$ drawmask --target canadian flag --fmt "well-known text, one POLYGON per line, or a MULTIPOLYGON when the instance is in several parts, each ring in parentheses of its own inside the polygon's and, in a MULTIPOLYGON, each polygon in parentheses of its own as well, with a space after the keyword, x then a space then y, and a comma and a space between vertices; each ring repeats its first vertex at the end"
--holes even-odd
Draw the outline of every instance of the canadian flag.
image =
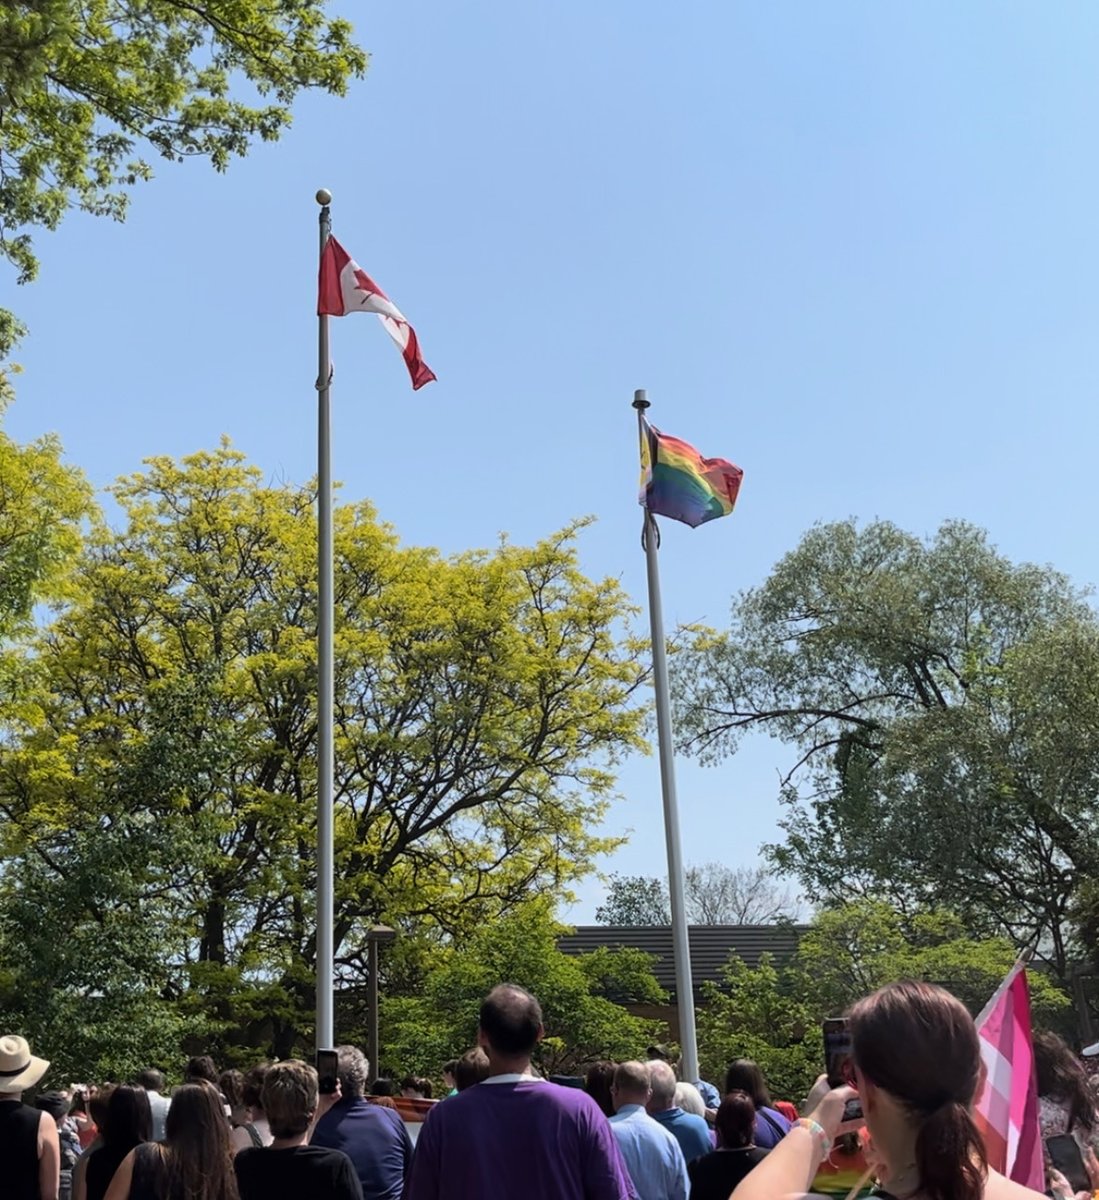
POLYGON ((375 313, 401 351, 416 390, 437 378, 423 360, 415 331, 403 315, 382 290, 350 256, 334 237, 329 236, 321 257, 317 315, 343 316, 353 312, 375 313))

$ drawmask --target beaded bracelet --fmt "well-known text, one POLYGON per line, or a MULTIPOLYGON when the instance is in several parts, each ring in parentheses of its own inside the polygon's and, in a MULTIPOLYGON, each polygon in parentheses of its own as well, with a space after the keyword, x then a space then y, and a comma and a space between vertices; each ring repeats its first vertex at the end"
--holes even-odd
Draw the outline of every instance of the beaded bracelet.
POLYGON ((791 1128, 801 1127, 807 1129, 816 1140, 822 1159, 828 1158, 831 1149, 832 1141, 821 1125, 812 1119, 803 1117, 798 1119, 792 1124, 791 1128))

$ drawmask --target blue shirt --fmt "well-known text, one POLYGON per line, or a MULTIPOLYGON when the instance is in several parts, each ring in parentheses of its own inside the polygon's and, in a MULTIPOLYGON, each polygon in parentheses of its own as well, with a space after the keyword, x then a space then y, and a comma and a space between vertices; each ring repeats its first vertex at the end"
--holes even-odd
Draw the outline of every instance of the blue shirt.
POLYGON ((640 1200, 687 1200, 689 1185, 685 1159, 676 1138, 657 1121, 650 1117, 641 1104, 623 1105, 610 1120, 611 1127, 640 1200))
POLYGON ((697 1080, 694 1085, 700 1093, 707 1108, 715 1110, 720 1107, 721 1097, 715 1085, 703 1080, 697 1080))
POLYGON ((412 1157, 412 1143, 402 1120, 394 1110, 371 1104, 362 1098, 350 1097, 340 1100, 318 1121, 311 1139, 311 1145, 340 1150, 350 1158, 362 1187, 364 1200, 400 1200, 401 1195, 412 1157))
POLYGON ((690 1162, 702 1155, 710 1153, 713 1148, 709 1134, 709 1129, 704 1118, 686 1112, 678 1106, 651 1114, 654 1119, 671 1132, 679 1144, 686 1162, 690 1162))

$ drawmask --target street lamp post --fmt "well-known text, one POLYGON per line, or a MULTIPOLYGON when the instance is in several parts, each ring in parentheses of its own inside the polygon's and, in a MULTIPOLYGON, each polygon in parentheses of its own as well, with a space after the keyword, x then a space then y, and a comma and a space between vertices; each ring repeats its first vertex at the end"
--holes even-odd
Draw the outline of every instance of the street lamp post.
POLYGON ((367 932, 369 985, 369 1034, 368 1043, 369 1079, 371 1083, 378 1078, 379 1034, 379 948, 381 944, 388 944, 394 941, 397 935, 393 928, 382 925, 374 925, 367 932))

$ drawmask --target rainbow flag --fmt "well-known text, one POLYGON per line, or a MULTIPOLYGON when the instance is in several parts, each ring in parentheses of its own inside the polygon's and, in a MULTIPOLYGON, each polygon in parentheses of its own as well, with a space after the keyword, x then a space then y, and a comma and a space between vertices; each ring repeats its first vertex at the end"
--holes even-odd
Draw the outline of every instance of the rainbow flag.
POLYGON ((710 520, 730 514, 733 510, 743 476, 741 469, 725 459, 703 457, 690 445, 643 422, 641 442, 641 484, 639 503, 655 515, 662 515, 696 527, 710 520))

